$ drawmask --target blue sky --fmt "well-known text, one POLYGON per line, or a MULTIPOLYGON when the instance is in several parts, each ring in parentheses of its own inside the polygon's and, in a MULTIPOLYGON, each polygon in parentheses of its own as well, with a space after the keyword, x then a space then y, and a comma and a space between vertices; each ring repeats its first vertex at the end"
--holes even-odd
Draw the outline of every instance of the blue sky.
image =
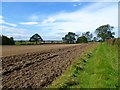
POLYGON ((114 2, 2 2, 2 13, 0 13, 0 30, 2 30, 2 34, 12 37, 16 40, 29 40, 29 39, 33 34, 37 33, 42 36, 43 39, 46 40, 61 40, 64 35, 68 32, 74 32, 79 35, 80 35, 84 32, 89 31, 93 33, 94 33, 95 29, 102 25, 109 24, 115 27, 114 31, 115 31, 117 38, 118 16, 118 3, 114 2))

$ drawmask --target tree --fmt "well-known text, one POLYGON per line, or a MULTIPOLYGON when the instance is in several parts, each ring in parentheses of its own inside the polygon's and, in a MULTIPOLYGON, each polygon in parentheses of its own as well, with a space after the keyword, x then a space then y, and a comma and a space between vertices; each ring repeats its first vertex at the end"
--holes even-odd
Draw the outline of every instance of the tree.
POLYGON ((14 38, 12 37, 9 38, 14 41, 14 38))
POLYGON ((2 45, 2 36, 0 34, 0 45, 2 45))
POLYGON ((87 39, 87 41, 91 41, 92 37, 93 37, 92 33, 91 33, 88 31, 82 34, 83 37, 84 35, 87 39))
POLYGON ((10 38, 12 45, 15 45, 15 42, 13 37, 10 37, 10 38))
POLYGON ((98 40, 97 37, 93 37, 93 41, 96 42, 98 40))
POLYGON ((77 43, 87 43, 88 42, 86 37, 84 36, 82 36, 77 39, 77 43))
POLYGON ((32 42, 36 42, 37 45, 37 42, 41 41, 39 42, 43 41, 43 40, 40 35, 36 34, 35 33, 32 37, 31 36, 29 41, 32 42))
POLYGON ((95 32, 97 34, 97 38, 98 37, 102 39, 102 41, 106 41, 104 40, 114 38, 113 34, 114 35, 116 34, 114 32, 110 32, 112 31, 114 27, 109 25, 108 23, 107 25, 103 25, 97 28, 95 32))
POLYGON ((0 35, 0 40, 2 40, 0 43, 2 45, 15 45, 15 41, 14 41, 13 37, 9 38, 6 36, 2 35, 1 37, 0 35))
POLYGON ((75 37, 78 36, 76 34, 72 32, 68 32, 68 34, 64 35, 66 36, 62 38, 63 42, 66 43, 75 43, 76 39, 75 37))

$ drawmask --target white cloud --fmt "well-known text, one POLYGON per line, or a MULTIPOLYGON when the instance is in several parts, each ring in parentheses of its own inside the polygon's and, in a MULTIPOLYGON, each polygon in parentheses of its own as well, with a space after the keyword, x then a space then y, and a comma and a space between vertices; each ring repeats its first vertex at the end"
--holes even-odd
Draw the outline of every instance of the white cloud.
POLYGON ((118 2, 120 0, 33 0, 35 1, 31 0, 16 0, 18 1, 14 0, 2 0, 2 2, 118 2))
POLYGON ((0 19, 4 18, 2 17, 4 16, 0 16, 0 19))
POLYGON ((4 24, 9 26, 16 27, 18 25, 11 23, 7 22, 3 20, 3 16, 0 16, 0 24, 4 24))
POLYGON ((78 6, 76 5, 78 4, 73 4, 74 7, 78 6))
POLYGON ((0 24, 2 24, 4 21, 5 20, 0 20, 0 24))
POLYGON ((11 23, 9 23, 4 21, 3 24, 10 25, 8 26, 16 27, 18 25, 11 23))
MULTIPOLYGON (((44 24, 45 23, 41 24, 41 26, 43 25, 43 30, 46 30, 46 28, 52 28, 50 29, 57 33, 58 32, 71 32, 69 31, 74 32, 85 32, 87 31, 94 32, 96 28, 97 28, 101 25, 109 24, 113 26, 117 27, 118 23, 118 8, 117 3, 95 3, 91 5, 74 12, 63 12, 52 16, 53 20, 56 21, 55 23, 51 24, 52 23, 44 24), (46 25, 46 27, 44 27, 44 25, 46 25), (63 22, 58 22, 61 21, 63 22)), ((47 22, 46 20, 45 22, 47 22)))
POLYGON ((73 0, 73 2, 79 2, 81 0, 73 0))
POLYGON ((39 18, 39 16, 35 15, 33 15, 28 18, 28 19, 33 21, 37 21, 39 18))
POLYGON ((40 23, 38 22, 22 22, 19 24, 26 25, 36 25, 40 23))
POLYGON ((42 22, 44 24, 49 23, 53 23, 57 20, 53 17, 48 17, 50 18, 46 19, 42 22))
POLYGON ((11 23, 9 23, 3 20, 0 20, 0 24, 4 24, 9 26, 16 27, 18 25, 11 23))
MULTIPOLYGON (((109 3, 103 2, 105 3, 94 3, 90 5, 86 6, 83 8, 79 10, 72 12, 60 12, 60 13, 49 16, 48 18, 40 22, 23 22, 19 24, 26 25, 33 25, 40 26, 36 28, 41 28, 41 30, 35 31, 38 32, 42 32, 43 29, 43 32, 45 32, 40 34, 43 36, 44 35, 46 39, 49 38, 57 39, 61 39, 63 35, 62 34, 60 35, 57 33, 64 33, 64 34, 71 31, 71 32, 85 32, 87 31, 94 32, 96 28, 97 28, 101 25, 109 24, 115 27, 118 27, 118 3, 109 3), (46 34, 44 34, 47 33, 48 36, 46 36, 46 34), (48 34, 49 32, 49 36, 48 34)), ((24 29, 10 28, 5 29, 13 34, 10 35, 14 35, 16 37, 15 35, 21 35, 21 38, 23 34, 24 36, 24 29), (19 33, 22 31, 23 31, 23 33, 19 33)), ((37 19, 37 17, 33 17, 33 19, 37 19)), ((118 29, 114 30, 117 34, 117 30, 118 29)), ((2 22, 1 20, 0 22, 2 22)), ((76 33, 78 34, 80 33, 76 33)))
POLYGON ((11 34, 7 33, 8 34, 4 34, 9 37, 13 37, 15 41, 16 40, 29 40, 30 36, 30 35, 26 33, 27 34, 19 34, 15 33, 11 34))
POLYGON ((119 2, 119 0, 70 0, 68 1, 77 2, 119 2))
POLYGON ((73 5, 74 7, 81 6, 81 3, 74 3, 73 5))
POLYGON ((10 33, 16 33, 23 34, 27 32, 27 30, 23 29, 16 28, 12 27, 4 26, 0 26, 0 31, 1 29, 4 34, 4 32, 7 33, 5 32, 10 33))
POLYGON ((79 7, 81 4, 82 3, 78 3, 79 7))
POLYGON ((18 39, 20 40, 23 39, 21 40, 29 39, 30 36, 28 32, 30 32, 28 30, 24 29, 11 27, 5 26, 0 26, 0 31, 2 31, 2 34, 8 36, 8 37, 12 37, 18 40, 18 39))

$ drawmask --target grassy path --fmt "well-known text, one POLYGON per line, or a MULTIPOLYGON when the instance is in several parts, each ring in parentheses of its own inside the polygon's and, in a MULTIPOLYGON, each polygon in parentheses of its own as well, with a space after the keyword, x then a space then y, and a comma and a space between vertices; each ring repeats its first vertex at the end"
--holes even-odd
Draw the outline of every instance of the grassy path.
POLYGON ((67 71, 60 77, 49 86, 51 88, 114 88, 118 87, 118 50, 117 46, 111 46, 104 43, 103 43, 98 46, 96 47, 98 48, 92 47, 93 48, 86 53, 88 54, 83 55, 82 58, 80 58, 70 67, 68 71, 67 71))

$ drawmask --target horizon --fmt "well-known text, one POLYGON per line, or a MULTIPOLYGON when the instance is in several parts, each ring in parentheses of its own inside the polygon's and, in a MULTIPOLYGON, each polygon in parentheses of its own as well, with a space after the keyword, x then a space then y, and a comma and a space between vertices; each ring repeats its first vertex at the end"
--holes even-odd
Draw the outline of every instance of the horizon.
POLYGON ((89 31, 94 34, 95 29, 102 25, 110 24, 110 25, 115 27, 113 31, 114 33, 115 31, 115 36, 117 39, 118 35, 118 3, 116 2, 2 2, 2 12, 0 12, 0 30, 2 30, 2 34, 9 37, 13 37, 16 40, 29 40, 29 39, 33 34, 37 33, 45 40, 62 40, 62 36, 63 37, 69 32, 73 32, 77 34, 82 35, 82 33, 89 31))

